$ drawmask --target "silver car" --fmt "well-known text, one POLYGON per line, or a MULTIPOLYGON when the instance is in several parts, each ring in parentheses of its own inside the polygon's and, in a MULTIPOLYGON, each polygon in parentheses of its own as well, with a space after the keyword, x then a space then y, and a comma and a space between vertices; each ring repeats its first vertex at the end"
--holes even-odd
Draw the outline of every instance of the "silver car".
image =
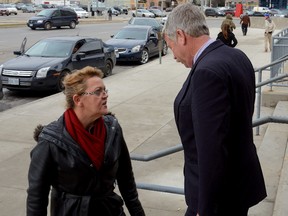
POLYGON ((132 16, 134 17, 138 16, 136 17, 148 17, 155 18, 155 14, 154 14, 149 11, 145 9, 138 9, 135 11, 133 11, 132 16))

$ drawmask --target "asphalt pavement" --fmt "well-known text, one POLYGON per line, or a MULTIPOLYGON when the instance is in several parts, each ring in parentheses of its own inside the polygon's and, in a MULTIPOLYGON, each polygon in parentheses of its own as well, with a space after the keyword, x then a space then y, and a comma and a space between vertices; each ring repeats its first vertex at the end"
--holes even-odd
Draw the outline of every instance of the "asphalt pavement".
MULTIPOLYGON (((131 154, 145 155, 180 144, 180 140, 176 130, 173 115, 173 100, 180 89, 190 70, 179 63, 176 63, 170 50, 168 55, 163 57, 161 63, 158 58, 146 64, 106 78, 104 82, 109 91, 108 105, 110 110, 115 113, 123 129, 126 141, 131 154)), ((27 173, 30 160, 29 155, 31 150, 36 144, 33 138, 33 131, 37 124, 46 124, 58 118, 64 111, 65 102, 63 93, 59 93, 5 111, 0 113, 0 208, 1 216, 9 216, 14 215, 25 216, 25 209, 27 182, 27 173)), ((136 182, 183 188, 183 151, 148 162, 133 161, 133 165, 136 182)), ((183 195, 143 190, 139 188, 139 197, 148 216, 183 216, 186 208, 183 195)), ((239 42, 237 48, 245 52, 256 69, 269 63, 271 58, 271 53, 264 53, 264 29, 249 28, 246 37, 242 35, 241 29, 237 28, 234 32, 239 42)), ((267 199, 254 208, 249 215, 260 216, 271 216, 271 200, 267 199)), ((220 28, 210 28, 211 38, 216 38, 220 28)), ((259 143, 262 141, 263 135, 254 139, 259 143)), ((263 108, 264 111, 273 112, 268 108, 263 108)), ((269 77, 269 73, 263 76, 269 77)), ((268 147, 266 152, 271 151, 268 147)))

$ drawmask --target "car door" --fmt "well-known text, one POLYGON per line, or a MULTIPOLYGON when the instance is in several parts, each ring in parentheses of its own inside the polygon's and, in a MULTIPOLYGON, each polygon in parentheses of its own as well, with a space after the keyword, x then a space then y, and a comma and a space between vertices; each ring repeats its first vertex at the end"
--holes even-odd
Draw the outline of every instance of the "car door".
POLYGON ((150 52, 150 56, 153 56, 159 53, 158 42, 158 36, 157 32, 151 29, 150 28, 148 35, 148 40, 147 45, 149 48, 150 52))
POLYGON ((73 69, 80 69, 86 66, 90 66, 99 68, 103 70, 105 67, 105 56, 102 41, 98 40, 91 39, 81 46, 75 54, 73 54, 72 59, 72 65, 73 69))
POLYGON ((62 24, 62 17, 60 11, 61 10, 56 10, 52 13, 51 18, 51 20, 53 24, 52 25, 56 27, 57 26, 61 26, 62 24))
POLYGON ((60 10, 61 14, 62 24, 62 26, 69 26, 70 23, 72 19, 71 16, 72 18, 71 14, 73 13, 67 10, 60 10))

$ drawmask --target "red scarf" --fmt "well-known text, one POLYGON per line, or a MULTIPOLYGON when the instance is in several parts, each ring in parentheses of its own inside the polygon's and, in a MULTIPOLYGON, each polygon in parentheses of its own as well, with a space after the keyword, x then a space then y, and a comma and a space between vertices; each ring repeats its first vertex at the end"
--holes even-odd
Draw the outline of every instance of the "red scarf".
POLYGON ((65 121, 65 125, 68 132, 72 137, 82 148, 87 154, 92 161, 94 165, 99 170, 101 166, 104 159, 104 146, 106 135, 106 129, 104 123, 104 121, 102 117, 97 119, 94 123, 93 133, 89 133, 88 130, 87 132, 77 117, 73 109, 67 109, 64 114, 65 121))

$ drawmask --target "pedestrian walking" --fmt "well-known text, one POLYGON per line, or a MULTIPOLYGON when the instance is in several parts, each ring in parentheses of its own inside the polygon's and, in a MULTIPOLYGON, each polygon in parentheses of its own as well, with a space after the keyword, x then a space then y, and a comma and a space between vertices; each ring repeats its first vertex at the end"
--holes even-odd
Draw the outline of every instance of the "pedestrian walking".
POLYGON ((235 47, 238 43, 238 42, 233 32, 231 32, 230 27, 231 26, 227 23, 223 23, 225 24, 222 24, 221 28, 221 32, 218 33, 217 38, 218 39, 220 40, 225 44, 231 47, 235 47))
POLYGON ((107 106, 108 92, 102 80, 103 74, 99 69, 88 66, 66 76, 64 80, 66 103, 67 109, 59 119, 45 126, 38 126, 34 134, 37 144, 31 153, 31 161, 28 176, 29 184, 27 202, 27 216, 42 215, 47 215, 48 200, 51 186, 51 215, 56 216, 72 215, 87 216, 125 216, 122 198, 114 192, 116 182, 131 216, 146 216, 139 200, 128 150, 119 124, 115 116, 109 114, 107 106))
POLYGON ((265 19, 265 26, 264 39, 265 37, 264 42, 264 46, 265 52, 268 52, 268 47, 269 45, 269 50, 272 51, 272 35, 276 28, 276 26, 274 22, 270 17, 270 15, 271 14, 267 13, 264 15, 265 19))
POLYGON ((252 120, 255 98, 255 75, 253 66, 247 56, 241 51, 225 45, 220 41, 210 38, 209 31, 204 15, 199 8, 190 3, 185 3, 175 7, 169 15, 163 30, 164 37, 176 60, 191 69, 183 85, 174 102, 174 114, 177 127, 184 150, 184 169, 185 181, 184 185, 185 199, 188 207, 185 216, 247 216, 249 207, 257 204, 266 197, 266 192, 263 175, 253 140, 252 120))
POLYGON ((240 22, 242 30, 244 36, 246 36, 248 30, 248 26, 249 28, 251 24, 250 18, 246 12, 242 17, 241 15, 240 22))
POLYGON ((227 14, 225 19, 223 21, 221 25, 221 29, 222 27, 222 25, 227 24, 229 25, 230 29, 230 30, 232 33, 235 28, 236 30, 236 26, 234 22, 233 23, 233 18, 231 14, 227 14))

